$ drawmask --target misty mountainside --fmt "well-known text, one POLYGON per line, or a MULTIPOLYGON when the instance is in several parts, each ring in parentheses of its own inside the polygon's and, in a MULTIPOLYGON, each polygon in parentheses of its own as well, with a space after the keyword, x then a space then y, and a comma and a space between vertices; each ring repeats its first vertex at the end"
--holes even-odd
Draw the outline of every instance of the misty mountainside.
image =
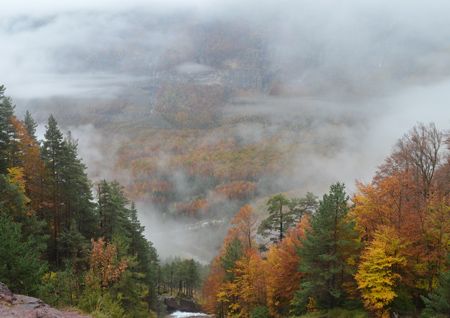
POLYGON ((118 12, 66 12, 43 17, 22 16, 3 22, 5 35, 20 39, 29 34, 51 34, 60 28, 73 36, 54 35, 38 54, 45 79, 33 87, 34 91, 13 94, 18 114, 29 110, 37 122, 45 123, 51 113, 63 129, 72 131, 75 137, 84 140, 80 151, 89 168, 88 174, 95 181, 115 178, 124 185, 127 196, 150 211, 157 211, 165 220, 188 218, 211 220, 209 224, 229 218, 245 204, 252 202, 258 214, 267 214, 264 198, 282 191, 294 197, 309 191, 319 193, 337 180, 349 181, 369 175, 382 153, 368 143, 378 141, 374 136, 383 114, 391 112, 390 106, 397 102, 389 99, 397 92, 439 83, 450 74, 450 59, 447 30, 437 34, 412 24, 407 12, 378 8, 342 7, 332 4, 320 9, 315 5, 304 3, 296 10, 268 8, 256 14, 222 12, 210 15, 181 9, 169 11, 133 10, 118 12))

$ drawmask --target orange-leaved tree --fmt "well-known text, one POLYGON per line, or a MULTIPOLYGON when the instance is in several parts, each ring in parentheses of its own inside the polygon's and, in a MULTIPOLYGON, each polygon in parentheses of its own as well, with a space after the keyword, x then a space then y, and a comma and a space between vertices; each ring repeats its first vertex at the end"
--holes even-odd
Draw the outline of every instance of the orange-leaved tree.
POLYGON ((220 250, 220 255, 215 258, 210 268, 210 272, 203 286, 203 294, 205 302, 204 308, 207 312, 216 314, 220 317, 228 315, 232 315, 248 317, 255 304, 257 298, 257 303, 261 303, 261 298, 265 298, 265 284, 263 280, 265 276, 262 270, 261 260, 255 248, 256 223, 258 218, 249 205, 242 207, 239 213, 233 216, 233 220, 230 222, 232 226, 227 232, 228 236, 224 240, 224 245, 220 250))
POLYGON ((236 236, 230 239, 229 237, 224 239, 224 246, 219 249, 219 255, 214 259, 209 272, 202 289, 202 293, 204 301, 203 309, 210 314, 214 314, 219 317, 224 317, 231 314, 236 315, 239 311, 239 306, 237 302, 239 297, 236 292, 237 287, 236 282, 238 262, 242 259, 244 247, 240 239, 236 236))
POLYGON ((89 265, 89 269, 85 277, 88 288, 105 290, 113 284, 118 283, 121 277, 122 273, 126 270, 129 259, 125 257, 118 259, 117 246, 111 242, 106 242, 100 237, 97 242, 93 239, 91 239, 92 250, 88 256, 89 265))
POLYGON ((229 223, 233 226, 227 231, 228 238, 224 239, 227 241, 231 240, 235 237, 238 237, 243 244, 245 248, 253 248, 255 244, 255 239, 256 235, 257 227, 256 225, 259 219, 258 215, 252 211, 252 208, 248 204, 241 208, 240 212, 236 215, 234 215, 232 221, 229 223))
POLYGON ((418 124, 400 139, 396 143, 392 153, 379 168, 371 184, 367 185, 357 183, 358 191, 354 198, 356 205, 355 212, 363 240, 369 243, 374 237, 374 233, 382 226, 389 226, 402 238, 410 242, 410 262, 408 262, 408 275, 402 278, 409 283, 409 294, 426 293, 433 291, 433 285, 437 280, 440 267, 445 260, 442 255, 450 251, 448 247, 442 244, 443 240, 450 234, 445 215, 446 208, 450 203, 448 196, 450 180, 450 150, 443 147, 449 144, 449 136, 437 130, 434 124, 426 125, 418 124))
POLYGON ((303 274, 298 270, 300 258, 297 253, 297 249, 300 244, 299 236, 305 240, 305 228, 309 224, 306 216, 301 222, 287 232, 285 239, 276 244, 271 245, 267 257, 267 308, 272 316, 288 315, 288 311, 290 307, 290 303, 294 296, 294 292, 300 288, 300 284, 303 274))
POLYGON ((226 303, 219 300, 221 291, 223 290, 223 283, 225 275, 225 271, 221 265, 220 257, 216 257, 213 261, 212 265, 210 265, 209 272, 202 289, 203 303, 202 307, 206 312, 211 314, 215 314, 219 317, 223 317, 226 312, 226 303))
POLYGON ((28 133, 27 128, 24 123, 13 116, 11 116, 11 122, 14 129, 14 134, 11 143, 11 147, 12 151, 11 155, 11 159, 13 166, 23 168, 23 183, 25 187, 25 195, 29 198, 32 211, 36 213, 39 213, 41 218, 43 217, 41 210, 43 206, 48 205, 47 200, 48 195, 45 190, 44 181, 45 174, 44 163, 40 156, 39 149, 35 139, 31 138, 28 133))
POLYGON ((230 294, 233 295, 236 301, 231 307, 233 309, 233 313, 239 317, 251 317, 255 307, 260 306, 266 306, 267 302, 267 284, 266 280, 267 276, 265 262, 263 261, 255 248, 250 248, 245 250, 242 259, 236 262, 235 279, 232 285, 230 285, 230 294))

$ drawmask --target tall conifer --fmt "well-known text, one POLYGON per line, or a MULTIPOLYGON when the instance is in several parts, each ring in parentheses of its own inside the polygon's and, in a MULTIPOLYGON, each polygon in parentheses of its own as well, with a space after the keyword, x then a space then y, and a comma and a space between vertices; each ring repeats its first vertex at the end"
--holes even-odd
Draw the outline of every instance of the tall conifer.
POLYGON ((310 229, 306 229, 306 239, 300 238, 301 246, 298 251, 300 258, 300 266, 299 270, 307 275, 301 284, 301 290, 297 293, 298 305, 305 307, 310 297, 314 298, 321 307, 331 309, 337 305, 337 301, 341 300, 345 293, 343 289, 343 284, 350 274, 350 268, 346 262, 347 250, 357 249, 358 244, 355 239, 359 235, 355 228, 355 222, 349 218, 348 213, 352 207, 348 205, 349 198, 345 193, 343 184, 337 183, 331 185, 329 194, 325 194, 319 204, 318 210, 312 217, 310 223, 310 229))
POLYGON ((7 168, 10 167, 9 159, 9 155, 11 150, 11 146, 10 142, 14 131, 13 126, 12 128, 11 118, 14 114, 14 108, 9 97, 4 96, 5 87, 2 84, 0 87, 0 174, 7 174, 7 168))
POLYGON ((27 130, 29 137, 35 140, 37 140, 36 132, 37 124, 32 117, 28 110, 27 109, 24 119, 24 124, 27 130))
POLYGON ((93 197, 90 182, 87 175, 85 165, 78 156, 78 142, 74 139, 69 131, 61 146, 63 150, 62 154, 61 171, 60 176, 62 183, 62 188, 61 199, 64 203, 64 207, 63 214, 64 218, 63 222, 64 226, 64 230, 69 230, 73 221, 77 222, 77 228, 85 237, 90 238, 95 237, 97 218, 95 212, 95 205, 93 202, 93 197))
POLYGON ((60 198, 61 188, 60 179, 62 162, 63 146, 63 135, 59 129, 56 121, 52 114, 50 116, 46 128, 45 139, 42 146, 41 152, 45 162, 46 166, 49 170, 50 174, 50 178, 48 186, 49 191, 51 194, 51 212, 53 215, 53 219, 51 223, 54 254, 55 265, 59 267, 58 242, 58 237, 61 231, 61 206, 59 198, 60 198))
POLYGON ((264 235, 262 236, 267 236, 273 233, 276 233, 276 236, 272 237, 271 241, 275 242, 280 241, 284 238, 287 231, 292 224, 293 220, 291 213, 287 209, 290 203, 289 199, 288 199, 282 194, 278 194, 271 197, 267 202, 268 209, 269 215, 266 219, 262 221, 258 229, 258 233, 264 235))

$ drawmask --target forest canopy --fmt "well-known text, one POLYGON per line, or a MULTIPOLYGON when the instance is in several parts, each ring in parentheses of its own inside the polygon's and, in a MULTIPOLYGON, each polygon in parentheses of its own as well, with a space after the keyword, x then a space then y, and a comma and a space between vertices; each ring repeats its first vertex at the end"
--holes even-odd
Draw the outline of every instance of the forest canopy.
MULTIPOLYGON (((161 312, 164 306, 157 296, 164 283, 158 274, 161 270, 159 257, 153 244, 144 237, 144 228, 139 219, 135 203, 126 198, 123 186, 117 181, 101 180, 94 185, 87 175, 86 167, 77 154, 78 143, 69 132, 64 137, 54 116, 49 117, 43 141, 35 139, 36 124, 28 111, 24 121, 15 117, 14 108, 9 98, 4 96, 4 87, 0 86, 0 237, 2 241, 0 248, 0 281, 8 286, 12 292, 39 297, 52 305, 64 308, 71 307, 96 316, 109 317, 154 317, 154 312, 161 312)), ((180 282, 186 282, 187 287, 179 292, 191 296, 195 288, 199 289, 201 267, 196 261, 185 259, 173 263, 174 268, 179 268, 180 273, 189 265, 189 274, 176 274, 180 282)))

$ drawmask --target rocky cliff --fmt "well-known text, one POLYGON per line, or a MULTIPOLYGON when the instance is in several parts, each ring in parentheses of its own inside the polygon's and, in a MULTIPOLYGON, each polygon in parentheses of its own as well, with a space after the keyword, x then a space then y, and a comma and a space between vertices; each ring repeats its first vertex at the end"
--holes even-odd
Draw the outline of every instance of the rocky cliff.
POLYGON ((22 295, 16 295, 11 292, 6 285, 0 282, 0 317, 5 318, 14 318, 18 317, 25 318, 68 318, 89 317, 73 312, 66 312, 57 310, 51 307, 39 299, 22 295))
POLYGON ((195 304, 194 300, 184 299, 177 299, 176 297, 170 296, 160 296, 160 300, 163 301, 166 307, 167 312, 171 313, 172 312, 178 311, 187 312, 199 312, 200 308, 195 304))

